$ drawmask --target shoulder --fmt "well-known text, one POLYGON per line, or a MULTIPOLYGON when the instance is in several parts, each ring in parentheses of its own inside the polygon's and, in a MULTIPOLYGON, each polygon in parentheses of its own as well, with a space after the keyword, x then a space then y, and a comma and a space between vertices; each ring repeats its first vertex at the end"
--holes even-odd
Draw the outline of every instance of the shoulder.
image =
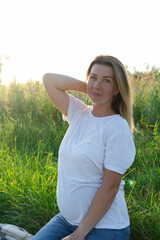
POLYGON ((89 108, 89 106, 84 103, 86 102, 84 102, 80 99, 70 94, 69 95, 69 103, 70 107, 74 106, 78 107, 82 110, 85 110, 89 108))
POLYGON ((89 110, 89 106, 84 103, 83 101, 76 97, 70 94, 69 95, 69 103, 68 114, 66 120, 68 120, 69 123, 73 122, 74 120, 79 119, 79 117, 86 114, 89 110))
POLYGON ((115 131, 118 132, 125 132, 123 131, 127 132, 125 131, 131 132, 128 122, 125 120, 127 119, 125 119, 120 115, 118 115, 117 118, 114 119, 113 124, 112 126, 115 131))
POLYGON ((106 137, 106 143, 109 144, 113 145, 118 147, 118 146, 122 149, 124 148, 121 146, 127 147, 128 149, 132 148, 134 152, 135 150, 134 142, 133 140, 133 136, 127 121, 122 117, 119 115, 115 118, 114 118, 109 128, 108 133, 106 137))
POLYGON ((128 133, 132 135, 128 122, 121 116, 121 115, 118 114, 114 115, 109 118, 108 117, 108 121, 106 121, 104 128, 106 128, 107 131, 106 132, 108 136, 111 136, 116 135, 120 133, 124 134, 123 133, 125 132, 128 133))
POLYGON ((105 147, 106 145, 105 158, 105 168, 119 173, 123 175, 131 165, 133 163, 135 155, 136 150, 135 149, 135 145, 133 140, 133 136, 131 132, 130 128, 126 120, 120 116, 115 119, 114 118, 109 128, 106 138, 105 147))

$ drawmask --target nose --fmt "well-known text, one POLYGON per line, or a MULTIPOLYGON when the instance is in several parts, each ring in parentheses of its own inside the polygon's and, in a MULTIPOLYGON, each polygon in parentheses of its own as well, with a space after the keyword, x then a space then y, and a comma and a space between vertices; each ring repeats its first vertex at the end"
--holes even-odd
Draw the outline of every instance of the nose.
POLYGON ((96 88, 100 88, 100 81, 97 79, 94 83, 94 87, 96 88))

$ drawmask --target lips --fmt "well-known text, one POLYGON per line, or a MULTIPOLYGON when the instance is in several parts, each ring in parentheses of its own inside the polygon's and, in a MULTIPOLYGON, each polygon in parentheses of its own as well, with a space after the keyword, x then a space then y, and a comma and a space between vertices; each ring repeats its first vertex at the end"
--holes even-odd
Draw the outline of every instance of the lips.
POLYGON ((100 97, 102 94, 94 92, 92 92, 92 95, 96 97, 100 97))

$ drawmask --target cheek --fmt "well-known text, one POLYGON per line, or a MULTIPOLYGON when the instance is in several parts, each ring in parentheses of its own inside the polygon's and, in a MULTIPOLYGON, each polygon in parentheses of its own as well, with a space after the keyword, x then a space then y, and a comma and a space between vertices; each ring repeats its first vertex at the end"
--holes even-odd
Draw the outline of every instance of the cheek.
POLYGON ((103 89, 104 93, 108 96, 113 96, 115 91, 111 88, 109 87, 103 89))

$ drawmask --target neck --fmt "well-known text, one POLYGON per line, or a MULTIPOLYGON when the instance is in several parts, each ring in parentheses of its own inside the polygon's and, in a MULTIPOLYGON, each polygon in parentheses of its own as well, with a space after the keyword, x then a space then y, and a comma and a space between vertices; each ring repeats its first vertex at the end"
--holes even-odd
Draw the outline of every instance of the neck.
POLYGON ((111 106, 107 108, 106 104, 105 106, 96 104, 93 104, 93 108, 92 113, 93 115, 99 117, 103 117, 112 115, 116 114, 116 113, 111 106))

